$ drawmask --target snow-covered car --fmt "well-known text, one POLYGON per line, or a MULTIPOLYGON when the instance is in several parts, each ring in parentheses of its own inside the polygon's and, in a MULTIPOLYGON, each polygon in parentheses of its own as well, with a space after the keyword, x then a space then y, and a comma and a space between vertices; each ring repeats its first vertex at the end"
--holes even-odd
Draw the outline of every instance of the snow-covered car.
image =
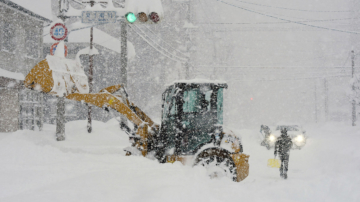
POLYGON ((270 135, 264 135, 264 139, 261 143, 262 146, 266 146, 268 149, 273 148, 274 148, 276 140, 281 134, 281 130, 285 129, 286 128, 288 134, 292 140, 293 144, 292 149, 300 149, 305 146, 307 137, 306 132, 300 125, 296 124, 280 124, 275 127, 275 129, 270 131, 270 135))

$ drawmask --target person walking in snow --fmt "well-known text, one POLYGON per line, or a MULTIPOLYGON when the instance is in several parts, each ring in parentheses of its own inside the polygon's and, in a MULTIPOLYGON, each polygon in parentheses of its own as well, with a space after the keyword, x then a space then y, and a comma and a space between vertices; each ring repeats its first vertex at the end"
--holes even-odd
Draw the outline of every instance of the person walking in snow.
POLYGON ((269 137, 271 133, 271 131, 269 127, 265 125, 261 125, 261 128, 260 133, 264 135, 264 139, 261 143, 261 146, 266 146, 267 149, 270 150, 269 139, 269 137))
POLYGON ((275 144, 275 149, 274 154, 276 159, 276 157, 278 153, 281 161, 280 172, 280 176, 285 179, 287 179, 287 175, 289 159, 290 150, 293 144, 291 139, 287 134, 287 129, 285 128, 281 130, 281 135, 277 140, 275 144))

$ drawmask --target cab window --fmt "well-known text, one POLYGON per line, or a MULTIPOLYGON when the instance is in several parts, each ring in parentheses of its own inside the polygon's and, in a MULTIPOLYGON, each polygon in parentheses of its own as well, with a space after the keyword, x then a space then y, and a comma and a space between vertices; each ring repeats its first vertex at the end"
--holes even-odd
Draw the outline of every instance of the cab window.
POLYGON ((205 91, 201 91, 198 89, 191 89, 193 90, 188 90, 184 92, 184 97, 183 112, 186 113, 201 112, 205 112, 210 110, 210 101, 212 90, 205 91))
POLYGON ((164 118, 168 117, 170 110, 170 105, 172 105, 172 98, 175 91, 173 88, 172 90, 170 90, 166 91, 165 95, 164 96, 164 101, 163 116, 164 118))
POLYGON ((217 114, 218 124, 223 124, 223 88, 221 88, 218 90, 217 99, 217 114))

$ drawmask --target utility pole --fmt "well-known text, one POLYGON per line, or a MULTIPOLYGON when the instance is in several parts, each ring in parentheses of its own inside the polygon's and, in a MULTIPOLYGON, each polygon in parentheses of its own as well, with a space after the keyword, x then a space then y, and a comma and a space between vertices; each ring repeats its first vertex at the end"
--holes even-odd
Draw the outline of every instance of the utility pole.
MULTIPOLYGON (((121 82, 124 86, 126 89, 127 85, 127 64, 128 60, 127 55, 127 24, 126 19, 120 21, 121 34, 120 38, 121 44, 120 51, 121 49, 120 61, 121 67, 120 72, 120 76, 121 82)), ((120 127, 121 129, 125 128, 127 120, 124 116, 120 116, 120 127)))
POLYGON ((127 54, 127 24, 125 20, 125 19, 120 21, 121 29, 121 58, 120 60, 121 64, 121 68, 120 73, 121 83, 125 86, 123 87, 127 87, 127 61, 128 63, 127 54))
MULTIPOLYGON (((56 125, 56 140, 59 141, 64 141, 65 139, 65 124, 66 120, 65 113, 65 98, 63 97, 58 97, 57 100, 57 106, 56 125)), ((66 11, 68 7, 68 1, 66 0, 59 0, 59 16, 58 16, 65 24, 66 17, 64 14, 66 11)))
POLYGON ((58 97, 57 108, 56 125, 56 140, 59 141, 64 141, 65 139, 65 98, 63 97, 58 97))
MULTIPOLYGON (((185 79, 188 80, 190 79, 190 59, 191 39, 191 29, 188 29, 187 32, 187 44, 186 46, 188 54, 187 60, 184 65, 185 65, 185 79)), ((188 3, 188 14, 187 19, 188 23, 192 23, 191 10, 192 12, 191 5, 191 0, 189 0, 188 3)))
MULTIPOLYGON (((352 103, 352 126, 356 126, 356 103, 354 95, 355 97, 355 85, 353 82, 352 87, 353 98, 352 103)), ((355 56, 354 51, 351 52, 352 64, 352 78, 354 78, 355 68, 355 56)))
POLYGON ((317 81, 316 78, 314 82, 315 82, 314 86, 315 84, 315 88, 313 89, 315 89, 314 93, 315 105, 315 121, 317 124, 318 120, 318 111, 317 107, 318 109, 317 104, 317 81))
POLYGON ((324 92, 325 96, 324 94, 325 99, 324 97, 325 103, 325 121, 328 121, 329 108, 328 103, 328 82, 326 78, 324 80, 324 92))
MULTIPOLYGON (((89 61, 89 71, 88 75, 89 89, 89 93, 92 93, 93 87, 93 56, 95 56, 91 53, 93 53, 92 48, 93 50, 93 27, 91 27, 90 32, 90 44, 89 61)), ((91 119, 92 111, 92 106, 90 105, 88 105, 88 122, 87 127, 88 133, 91 133, 92 131, 92 117, 91 119)), ((90 3, 90 6, 93 7, 96 1, 92 0, 88 2, 81 2, 84 3, 90 3)))

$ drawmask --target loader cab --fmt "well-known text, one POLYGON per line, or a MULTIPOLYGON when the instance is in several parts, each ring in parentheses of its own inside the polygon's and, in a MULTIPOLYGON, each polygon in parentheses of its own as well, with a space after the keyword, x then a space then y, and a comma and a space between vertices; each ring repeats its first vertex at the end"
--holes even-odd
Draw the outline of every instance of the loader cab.
POLYGON ((219 133, 219 129, 223 123, 223 94, 224 88, 227 88, 227 84, 211 83, 186 83, 179 82, 169 86, 163 94, 162 119, 160 134, 166 148, 167 155, 190 155, 195 153, 198 149, 212 140, 212 136, 215 132, 219 133))

